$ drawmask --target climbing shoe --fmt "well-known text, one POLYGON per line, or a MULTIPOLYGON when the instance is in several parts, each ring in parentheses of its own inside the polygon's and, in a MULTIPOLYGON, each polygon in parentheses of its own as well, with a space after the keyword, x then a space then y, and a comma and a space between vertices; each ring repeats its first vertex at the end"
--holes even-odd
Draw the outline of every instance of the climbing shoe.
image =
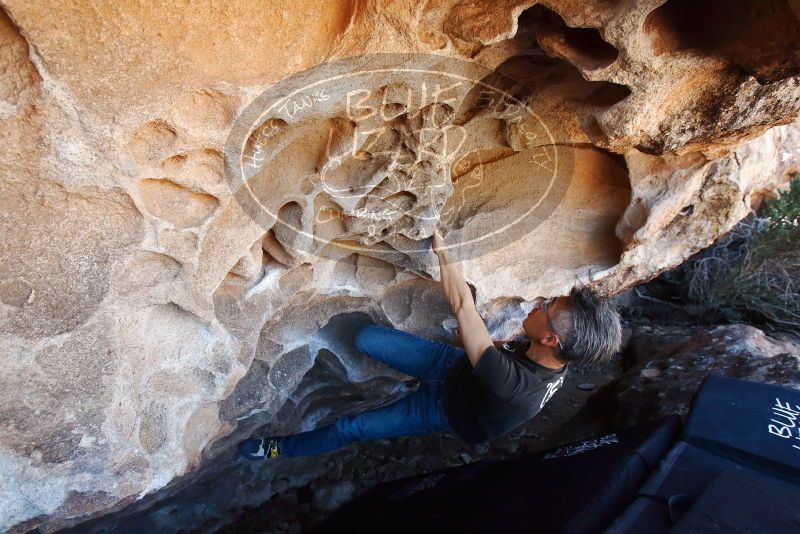
POLYGON ((251 460, 258 461, 270 458, 275 458, 280 455, 278 445, 277 439, 265 437, 266 438, 251 438, 240 442, 238 446, 240 455, 251 460))

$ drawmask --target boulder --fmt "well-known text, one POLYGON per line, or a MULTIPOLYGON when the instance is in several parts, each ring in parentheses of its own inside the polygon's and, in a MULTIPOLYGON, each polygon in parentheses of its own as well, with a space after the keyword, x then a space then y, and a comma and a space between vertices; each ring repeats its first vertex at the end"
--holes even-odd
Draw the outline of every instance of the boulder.
POLYGON ((297 432, 406 393, 404 377, 368 359, 354 348, 348 335, 358 323, 377 322, 441 340, 451 315, 437 283, 438 269, 427 239, 439 224, 495 333, 512 331, 526 306, 583 282, 610 296, 655 276, 711 243, 797 170, 800 49, 795 1, 709 2, 700 7, 678 0, 556 0, 336 1, 198 3, 175 5, 7 0, 0 9, 0 229, 0 422, 0 530, 51 532, 125 508, 140 509, 185 490, 188 501, 254 504, 272 494, 267 481, 282 477, 297 486, 325 468, 312 462, 261 470, 232 463, 234 443, 254 432, 297 432), (281 98, 322 79, 327 83, 262 115, 255 113, 278 88, 281 98), (243 182, 233 163, 247 158, 257 164, 243 182))
POLYGON ((621 377, 609 383, 592 395, 583 408, 564 428, 562 439, 567 439, 571 436, 585 437, 614 428, 642 423, 672 414, 687 415, 694 395, 707 375, 712 374, 796 388, 800 388, 800 345, 790 339, 777 339, 752 326, 740 324, 720 325, 711 327, 679 325, 661 326, 644 324, 636 326, 625 351, 628 369, 621 377))

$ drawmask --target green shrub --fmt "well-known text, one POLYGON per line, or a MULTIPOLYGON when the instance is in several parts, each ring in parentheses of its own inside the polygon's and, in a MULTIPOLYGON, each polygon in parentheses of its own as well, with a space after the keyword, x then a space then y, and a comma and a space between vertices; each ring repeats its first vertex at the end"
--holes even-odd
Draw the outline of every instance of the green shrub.
POLYGON ((747 321, 760 323, 769 328, 785 331, 800 337, 800 174, 792 179, 790 188, 773 201, 757 216, 752 216, 741 223, 707 252, 700 255, 689 267, 689 298, 699 308, 733 321, 747 321))

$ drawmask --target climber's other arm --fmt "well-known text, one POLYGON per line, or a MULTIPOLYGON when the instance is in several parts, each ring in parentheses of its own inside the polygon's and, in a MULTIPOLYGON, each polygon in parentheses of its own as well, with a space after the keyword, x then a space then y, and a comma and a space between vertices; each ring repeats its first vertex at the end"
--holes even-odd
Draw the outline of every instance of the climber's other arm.
POLYGON ((483 321, 476 308, 471 292, 458 267, 445 247, 444 241, 438 230, 433 233, 432 247, 439 260, 442 286, 444 294, 450 305, 457 320, 463 346, 472 365, 476 365, 487 348, 494 345, 489 333, 483 321))

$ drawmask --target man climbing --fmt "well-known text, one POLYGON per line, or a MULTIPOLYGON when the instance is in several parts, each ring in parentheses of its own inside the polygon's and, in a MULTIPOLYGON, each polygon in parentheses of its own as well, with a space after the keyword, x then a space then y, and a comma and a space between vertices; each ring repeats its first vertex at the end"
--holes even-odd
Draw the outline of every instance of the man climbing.
POLYGON ((463 348, 428 340, 386 326, 368 325, 358 331, 354 340, 358 350, 404 373, 420 379, 418 390, 391 404, 369 411, 342 417, 333 424, 291 436, 250 438, 239 443, 240 455, 253 460, 278 457, 308 456, 328 452, 355 442, 450 430, 469 445, 484 442, 508 432, 535 416, 563 383, 570 362, 593 363, 609 359, 621 346, 621 328, 618 314, 611 304, 586 288, 574 288, 569 295, 546 300, 523 320, 524 342, 493 341, 476 307, 469 287, 445 246, 442 236, 436 230, 431 245, 439 260, 443 291, 458 322, 463 348))

